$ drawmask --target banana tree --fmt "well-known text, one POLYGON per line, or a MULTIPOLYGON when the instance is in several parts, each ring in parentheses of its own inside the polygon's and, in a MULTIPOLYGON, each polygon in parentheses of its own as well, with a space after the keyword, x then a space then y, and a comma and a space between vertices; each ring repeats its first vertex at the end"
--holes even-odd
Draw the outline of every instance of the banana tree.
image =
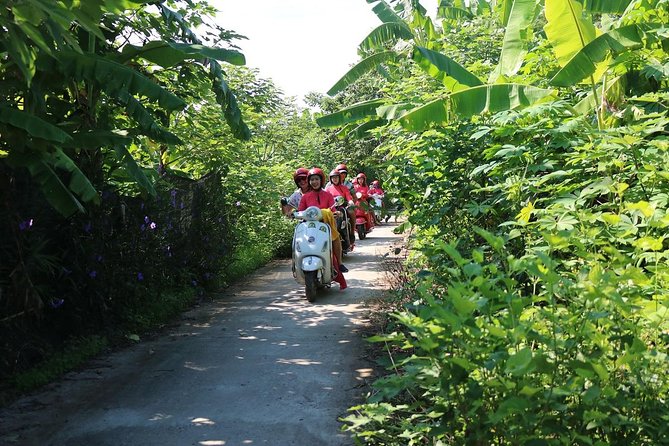
MULTIPOLYGON (((249 132, 243 121, 234 96, 226 84, 220 62, 240 65, 244 63, 244 55, 232 49, 206 47, 190 29, 188 20, 162 3, 155 5, 159 14, 147 12, 148 0, 89 0, 85 2, 45 2, 41 0, 16 0, 0 10, 0 27, 7 31, 0 36, 0 82, 3 86, 0 95, 0 162, 12 169, 27 169, 51 206, 66 216, 83 211, 85 203, 97 203, 105 157, 114 157, 123 164, 128 175, 146 191, 153 193, 152 183, 131 153, 149 140, 167 146, 181 143, 178 137, 167 129, 171 116, 186 109, 188 102, 178 95, 178 70, 185 66, 208 76, 224 117, 238 138, 248 138, 249 132), (169 70, 174 73, 171 89, 159 74, 169 70), (146 17, 145 28, 132 21, 133 17, 146 17)), ((193 4, 193 11, 207 11, 207 7, 197 8, 193 4)))
POLYGON ((560 87, 573 87, 585 82, 592 92, 576 107, 584 112, 595 109, 599 128, 605 126, 608 104, 622 100, 607 93, 614 90, 619 94, 626 88, 612 88, 619 84, 623 84, 628 73, 639 71, 644 72, 659 60, 664 59, 659 65, 667 61, 669 13, 669 3, 665 0, 623 0, 608 2, 593 0, 584 2, 584 11, 591 13, 607 13, 621 16, 606 33, 596 29, 591 22, 583 18, 579 3, 572 0, 564 3, 553 0, 546 0, 546 34, 553 48, 561 68, 550 81, 552 85, 560 87), (571 5, 569 9, 559 8, 565 4, 571 5), (557 24, 566 24, 562 28, 557 24))
MULTIPOLYGON (((436 50, 438 40, 443 38, 438 29, 433 28, 430 18, 425 16, 420 8, 414 8, 408 16, 412 17, 403 25, 397 25, 400 16, 389 14, 390 7, 382 0, 375 6, 374 11, 384 24, 373 31, 361 44, 360 50, 363 55, 373 48, 388 48, 390 36, 396 39, 392 49, 370 55, 352 68, 327 92, 332 96, 374 68, 381 62, 401 62, 408 59, 442 84, 441 94, 426 103, 414 103, 412 107, 403 106, 404 113, 396 114, 389 119, 399 121, 404 128, 411 131, 420 131, 433 124, 442 124, 457 117, 465 118, 482 113, 493 113, 498 111, 519 108, 554 96, 554 90, 515 83, 486 84, 454 59, 436 50), (410 31, 411 45, 402 45, 410 31)), ((381 124, 388 121, 389 117, 385 114, 387 103, 379 104, 377 100, 355 105, 352 109, 344 109, 337 113, 319 118, 318 124, 325 127, 346 125, 361 119, 372 120, 381 124)), ((519 25, 508 32, 517 37, 507 40, 517 43, 521 22, 532 16, 534 9, 534 0, 518 1, 520 6, 512 9, 509 20, 519 25)), ((523 53, 518 44, 510 45, 503 71, 506 75, 517 69, 523 53)), ((453 16, 474 14, 461 3, 441 2, 439 14, 453 16)))
MULTIPOLYGON (((411 21, 399 26, 398 17, 388 14, 389 7, 382 0, 374 10, 385 24, 371 32, 360 46, 360 52, 368 56, 342 77, 328 93, 335 94, 383 62, 390 64, 410 60, 443 84, 442 93, 425 103, 419 104, 401 116, 394 116, 406 130, 420 131, 430 125, 443 123, 460 116, 465 118, 481 113, 518 108, 557 97, 556 91, 541 85, 535 86, 507 81, 517 73, 525 61, 533 24, 543 11, 546 23, 544 32, 560 69, 551 80, 543 78, 542 83, 559 87, 572 86, 585 79, 589 82, 591 94, 574 108, 574 112, 588 113, 592 109, 591 104, 596 104, 597 120, 601 128, 607 102, 604 98, 613 91, 622 91, 617 85, 625 79, 619 72, 631 69, 638 60, 633 58, 631 63, 624 58, 630 51, 666 46, 667 0, 622 0, 610 1, 588 0, 581 2, 574 0, 505 0, 497 3, 496 11, 505 31, 498 63, 490 73, 486 84, 453 59, 440 52, 437 45, 429 39, 427 45, 419 45, 419 39, 425 40, 424 26, 426 22, 414 19, 421 14, 414 10, 411 21), (594 14, 620 17, 614 27, 605 33, 596 28, 593 18, 594 14), (385 48, 383 52, 369 53, 374 48, 385 48), (392 47, 388 40, 392 38, 396 39, 392 47), (410 40, 412 45, 400 44, 410 40), (413 39, 407 37, 410 31, 413 39)), ((356 113, 347 113, 346 109, 331 116, 323 116, 318 123, 323 126, 343 126, 354 128, 352 123, 362 119, 383 123, 388 121, 375 101, 355 105, 356 113), (360 116, 361 110, 365 110, 364 118, 360 116)), ((442 18, 464 17, 471 20, 475 11, 466 8, 464 2, 440 1, 439 14, 442 18)), ((667 52, 658 51, 655 65, 642 70, 658 77, 663 71, 651 67, 663 65, 662 58, 667 52)))

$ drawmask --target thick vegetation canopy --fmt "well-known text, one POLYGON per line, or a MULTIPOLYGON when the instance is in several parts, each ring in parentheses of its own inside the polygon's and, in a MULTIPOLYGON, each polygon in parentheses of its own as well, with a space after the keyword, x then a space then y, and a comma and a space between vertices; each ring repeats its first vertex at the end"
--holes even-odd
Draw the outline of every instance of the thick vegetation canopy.
POLYGON ((374 341, 386 344, 388 374, 375 382, 365 404, 354 407, 344 421, 360 444, 407 445, 669 445, 667 349, 669 342, 669 238, 669 3, 665 0, 513 0, 483 1, 441 0, 437 14, 428 14, 417 1, 370 1, 381 23, 360 45, 361 60, 329 92, 355 98, 319 119, 320 126, 340 128, 339 133, 381 141, 376 150, 385 159, 392 192, 409 216, 402 229, 411 231, 413 275, 398 293, 398 311, 374 341), (371 81, 377 88, 354 92, 371 81))
POLYGON ((298 166, 341 162, 343 143, 318 128, 310 112, 299 107, 270 81, 243 67, 245 59, 234 43, 244 37, 215 25, 215 10, 202 1, 87 0, 79 1, 9 0, 0 5, 0 337, 0 382, 24 388, 35 386, 100 350, 110 341, 139 340, 138 334, 165 321, 188 305, 278 255, 283 255, 290 244, 292 224, 278 214, 278 198, 294 190, 291 173, 298 166), (64 350, 66 358, 58 359, 52 354, 64 350))

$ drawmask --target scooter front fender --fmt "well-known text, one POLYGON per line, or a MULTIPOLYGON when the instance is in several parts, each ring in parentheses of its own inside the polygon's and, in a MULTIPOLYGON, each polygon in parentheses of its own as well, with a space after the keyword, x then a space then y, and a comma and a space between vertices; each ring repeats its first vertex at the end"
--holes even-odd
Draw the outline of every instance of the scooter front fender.
POLYGON ((324 268, 323 261, 320 257, 314 256, 307 256, 303 258, 301 263, 302 267, 302 271, 315 271, 320 270, 324 268))

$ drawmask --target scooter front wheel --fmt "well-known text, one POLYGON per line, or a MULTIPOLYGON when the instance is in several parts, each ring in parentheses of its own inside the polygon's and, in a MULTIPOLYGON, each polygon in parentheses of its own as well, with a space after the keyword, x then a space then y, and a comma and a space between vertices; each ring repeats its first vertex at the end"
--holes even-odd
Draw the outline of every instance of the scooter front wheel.
POLYGON ((317 289, 317 271, 305 271, 304 273, 305 285, 305 289, 306 297, 309 302, 314 302, 316 297, 317 289))
POLYGON ((360 240, 364 240, 366 237, 366 231, 365 224, 357 224, 357 228, 358 236, 360 240))

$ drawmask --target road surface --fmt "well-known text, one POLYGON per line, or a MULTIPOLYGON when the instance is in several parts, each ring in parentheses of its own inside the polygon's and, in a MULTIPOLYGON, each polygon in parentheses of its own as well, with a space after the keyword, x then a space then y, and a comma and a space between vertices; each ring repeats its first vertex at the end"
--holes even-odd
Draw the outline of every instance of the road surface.
POLYGON ((392 233, 393 224, 376 228, 344 261, 351 271, 346 276, 349 288, 341 292, 336 284, 311 304, 306 301, 303 289, 292 278, 289 261, 275 262, 218 295, 216 299, 184 314, 176 327, 157 337, 93 361, 82 371, 70 373, 63 379, 0 410, 0 445, 226 445, 353 445, 348 433, 342 432, 339 417, 345 416, 349 407, 358 403, 373 372, 373 363, 364 357, 365 343, 362 336, 367 314, 366 301, 379 295, 385 287, 382 256, 393 255, 393 247, 400 239, 392 233))

